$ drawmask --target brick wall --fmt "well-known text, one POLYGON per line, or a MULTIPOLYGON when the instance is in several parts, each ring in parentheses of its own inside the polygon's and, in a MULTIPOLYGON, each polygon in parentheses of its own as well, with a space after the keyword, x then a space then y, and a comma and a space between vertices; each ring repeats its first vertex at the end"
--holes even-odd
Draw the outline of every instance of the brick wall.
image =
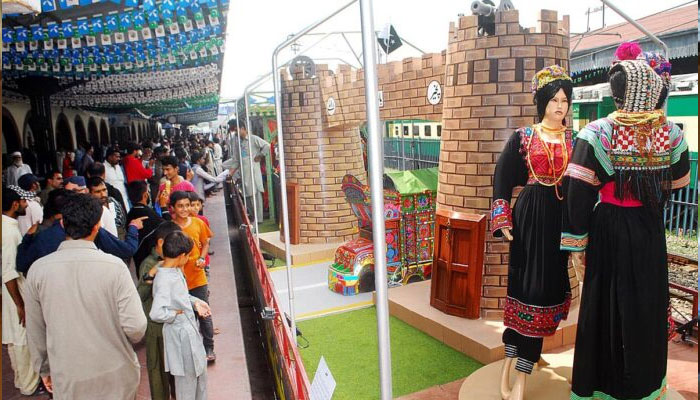
POLYGON ((285 152, 288 181, 300 184, 300 243, 342 242, 352 239, 357 232, 356 219, 345 199, 340 187, 342 178, 347 172, 361 178, 364 174, 360 136, 357 127, 343 127, 330 130, 324 123, 325 107, 321 101, 320 78, 306 79, 296 75, 292 80, 286 74, 282 74, 282 116, 285 139, 285 152))
MULTIPOLYGON (((525 29, 520 26, 518 10, 511 10, 496 14, 496 35, 487 37, 477 37, 477 16, 460 17, 458 24, 451 24, 446 59, 442 140, 439 170, 438 207, 471 213, 489 214, 495 164, 507 138, 519 127, 534 123, 537 115, 530 89, 530 81, 535 72, 541 68, 556 63, 568 69, 569 62, 568 17, 559 22, 556 11, 541 10, 537 29, 525 29)), ((481 305, 483 318, 501 318, 506 294, 509 244, 487 234, 481 305)), ((571 282, 574 296, 578 297, 578 284, 570 267, 571 282)))

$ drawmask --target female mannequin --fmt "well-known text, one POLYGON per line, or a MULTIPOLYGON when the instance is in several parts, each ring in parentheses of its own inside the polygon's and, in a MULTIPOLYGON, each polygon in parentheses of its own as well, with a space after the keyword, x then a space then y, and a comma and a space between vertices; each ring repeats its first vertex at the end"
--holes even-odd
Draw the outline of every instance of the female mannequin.
POLYGON ((661 77, 643 60, 625 60, 615 64, 609 72, 611 91, 618 110, 607 117, 590 123, 578 135, 576 148, 567 171, 568 198, 577 200, 568 203, 568 220, 562 234, 562 249, 578 252, 580 259, 586 250, 586 269, 577 331, 571 399, 650 399, 665 398, 667 350, 667 308, 669 303, 667 257, 662 211, 672 189, 681 188, 689 183, 689 164, 688 147, 678 126, 666 120, 661 108, 668 92, 670 76, 661 77))
POLYGON ((505 399, 523 399, 526 378, 541 355, 543 337, 553 335, 562 319, 567 318, 570 302, 570 288, 567 270, 568 253, 559 249, 565 190, 561 185, 571 153, 571 132, 566 129, 565 118, 570 106, 573 83, 563 68, 553 65, 538 72, 533 79, 532 87, 540 124, 518 129, 507 142, 495 168, 491 228, 494 237, 504 237, 511 242, 506 304, 504 308, 504 324, 507 328, 503 335, 506 356, 501 379, 501 396, 505 399), (511 393, 509 385, 509 368, 516 358, 517 379, 511 393), (510 202, 515 186, 524 187, 511 214, 510 202))

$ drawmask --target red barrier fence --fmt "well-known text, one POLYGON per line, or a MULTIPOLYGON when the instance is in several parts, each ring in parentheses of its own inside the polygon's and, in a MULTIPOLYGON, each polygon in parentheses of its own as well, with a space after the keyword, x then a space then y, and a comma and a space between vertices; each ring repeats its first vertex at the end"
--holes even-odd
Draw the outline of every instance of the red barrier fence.
MULTIPOLYGON (((267 343, 268 356, 275 376, 277 392, 280 398, 304 400, 309 399, 310 383, 296 345, 295 337, 285 320, 284 315, 279 303, 273 282, 269 274, 260 249, 250 228, 250 223, 245 212, 241 212, 245 225, 244 230, 251 253, 254 266, 255 276, 250 277, 258 280, 258 287, 261 291, 261 299, 264 303, 263 307, 274 310, 274 316, 270 319, 261 319, 265 326, 264 336, 267 343)), ((233 196, 234 201, 238 201, 241 210, 245 210, 239 196, 233 196)))

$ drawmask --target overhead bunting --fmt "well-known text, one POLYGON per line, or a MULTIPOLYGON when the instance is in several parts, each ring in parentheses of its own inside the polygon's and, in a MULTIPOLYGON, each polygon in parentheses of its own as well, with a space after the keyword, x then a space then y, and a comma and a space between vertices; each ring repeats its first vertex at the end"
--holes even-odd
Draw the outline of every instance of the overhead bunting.
POLYGON ((3 20, 2 39, 3 86, 21 92, 22 88, 13 83, 17 79, 34 76, 57 77, 60 87, 71 87, 52 96, 52 103, 63 106, 72 106, 105 111, 112 109, 122 111, 135 109, 157 118, 167 113, 180 112, 190 120, 210 116, 216 117, 216 112, 225 39, 225 19, 228 9, 228 0, 42 0, 42 12, 57 12, 60 18, 46 19, 41 23, 26 27, 9 20, 3 20), (93 13, 74 16, 60 20, 61 10, 83 7, 93 13), (97 9, 94 3, 103 3, 97 9))

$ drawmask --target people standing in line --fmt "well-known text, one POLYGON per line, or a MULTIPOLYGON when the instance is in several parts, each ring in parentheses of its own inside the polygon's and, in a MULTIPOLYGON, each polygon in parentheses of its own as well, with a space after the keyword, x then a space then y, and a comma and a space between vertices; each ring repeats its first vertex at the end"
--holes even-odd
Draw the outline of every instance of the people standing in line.
POLYGON ((41 224, 43 220, 43 209, 38 196, 40 186, 38 178, 32 174, 25 174, 20 177, 18 181, 18 186, 23 190, 31 194, 32 198, 27 201, 26 213, 18 218, 20 232, 24 235, 32 226, 41 224))
POLYGON ((76 168, 78 175, 85 176, 87 170, 95 161, 93 157, 94 151, 94 146, 88 143, 84 145, 86 149, 84 154, 79 162, 79 166, 80 167, 76 168))
POLYGON ((201 199, 204 199, 207 193, 211 190, 219 183, 225 181, 227 177, 233 175, 237 168, 231 168, 223 171, 217 176, 213 176, 206 172, 203 168, 205 161, 205 157, 200 153, 196 151, 192 153, 192 168, 194 176, 192 180, 192 183, 195 188, 195 191, 201 199))
POLYGON ((163 167, 163 172, 165 179, 165 181, 159 185, 158 196, 158 204, 163 215, 169 213, 168 207, 171 194, 177 191, 183 191, 194 192, 195 190, 194 185, 179 174, 178 164, 179 164, 177 157, 171 156, 167 156, 162 158, 161 162, 163 167))
POLYGON ((32 173, 31 167, 28 165, 23 163, 22 154, 20 151, 16 151, 10 154, 12 164, 6 168, 5 168, 3 176, 4 186, 12 186, 10 185, 18 186, 18 179, 23 175, 32 173))
POLYGON ((134 219, 146 217, 144 221, 143 226, 138 232, 139 242, 138 248, 134 256, 134 264, 137 268, 148 255, 155 244, 155 240, 153 233, 157 227, 161 225, 164 220, 154 209, 150 207, 150 195, 147 182, 142 181, 135 181, 128 184, 128 193, 133 206, 127 217, 127 223, 130 223, 134 219))
POLYGON ((107 148, 106 159, 107 162, 104 165, 105 173, 103 178, 106 183, 118 190, 124 203, 125 211, 127 213, 129 212, 130 208, 128 193, 126 187, 126 177, 123 168, 120 163, 121 159, 121 153, 114 147, 107 148))
POLYGON ((97 177, 92 177, 87 180, 87 187, 91 196, 97 199, 103 207, 102 226, 109 232, 118 237, 116 218, 114 211, 110 208, 111 204, 109 198, 106 186, 101 178, 97 177))
POLYGON ((121 192, 116 188, 105 181, 105 167, 103 163, 95 162, 89 166, 87 170, 88 180, 93 177, 100 177, 104 183, 107 189, 107 194, 109 203, 108 207, 114 215, 119 238, 124 240, 127 221, 126 219, 127 213, 125 210, 127 202, 129 202, 128 197, 123 199, 121 192))
POLYGON ((65 179, 69 178, 75 175, 75 171, 74 170, 73 165, 75 158, 75 153, 69 150, 66 154, 65 158, 63 159, 63 163, 62 174, 64 178, 65 179))
POLYGON ((25 289, 27 331, 34 369, 39 372, 46 387, 59 399, 133 399, 136 395, 140 377, 139 363, 132 346, 143 338, 146 328, 146 319, 133 281, 123 261, 96 249, 94 241, 100 229, 103 207, 98 200, 88 195, 75 195, 63 208, 63 223, 67 237, 56 252, 35 262, 28 274, 25 289), (80 296, 66 296, 69 292, 80 296))
MULTIPOLYGON (((263 185, 262 174, 260 163, 265 155, 269 155, 270 144, 261 138, 255 135, 249 135, 247 129, 245 121, 238 121, 240 141, 240 153, 242 158, 242 162, 240 166, 243 169, 235 172, 234 177, 242 180, 248 208, 248 212, 251 217, 253 216, 253 196, 255 196, 255 204, 258 221, 254 221, 258 224, 263 220, 263 209, 262 194, 265 190, 263 185), (253 157, 253 177, 251 177, 249 157, 253 157), (249 140, 252 154, 249 156, 249 140)), ((224 163, 224 168, 239 168, 239 152, 238 145, 239 141, 234 139, 231 158, 224 163)), ((232 125, 235 131, 236 124, 234 120, 232 125)))
POLYGON ((565 118, 571 104, 573 84, 567 72, 559 66, 552 65, 537 72, 532 80, 532 87, 539 123, 516 130, 505 145, 495 167, 491 227, 493 237, 505 237, 510 243, 507 296, 505 300, 503 340, 506 358, 503 366, 500 384, 501 397, 512 399, 523 399, 527 377, 531 374, 534 366, 540 359, 544 337, 555 335, 559 322, 567 318, 571 299, 567 262, 569 253, 559 248, 566 190, 561 185, 572 150, 572 132, 567 129, 565 118), (510 205, 513 190, 517 186, 524 186, 511 213, 510 205), (509 374, 510 368, 514 360, 517 377, 511 392, 509 374))
POLYGON ((213 151, 214 160, 214 164, 216 171, 221 172, 224 170, 222 162, 223 162, 223 151, 222 146, 218 143, 220 142, 219 138, 215 137, 212 141, 210 145, 213 151))
POLYGON ((22 239, 17 218, 24 215, 27 205, 27 197, 31 196, 16 186, 3 187, 2 202, 2 301, 2 344, 7 346, 11 367, 14 372, 14 386, 24 395, 29 396, 34 394, 38 390, 40 381, 38 373, 32 368, 31 359, 27 341, 25 326, 25 303, 21 293, 25 284, 24 277, 16 270, 16 257, 18 247, 22 239))
MULTIPOLYGON (((67 189, 57 189, 50 194, 46 209, 54 213, 54 223, 49 227, 44 229, 40 227, 36 233, 32 234, 28 233, 24 236, 17 253, 17 270, 26 274, 32 264, 38 259, 56 251, 60 245, 66 238, 66 232, 61 222, 63 208, 77 192, 73 192, 67 189)), ((125 240, 121 240, 116 236, 108 232, 103 227, 99 230, 94 242, 98 249, 122 259, 127 259, 133 256, 137 249, 139 240, 137 231, 142 228, 145 220, 144 218, 137 218, 130 221, 127 231, 125 240)))
POLYGON ((45 178, 46 184, 44 189, 39 193, 39 197, 43 206, 45 206, 47 202, 48 198, 50 192, 63 186, 63 177, 60 171, 54 169, 46 174, 45 178))
POLYGON ((207 400, 207 352, 197 329, 197 320, 193 308, 197 311, 200 319, 211 318, 211 312, 207 303, 200 299, 194 300, 188 291, 188 287, 183 269, 188 262, 192 249, 196 245, 191 238, 182 232, 175 231, 167 235, 162 246, 163 261, 155 267, 153 283, 153 299, 150 316, 153 321, 163 323, 163 339, 165 351, 165 370, 174 376, 176 399, 207 400))
POLYGON ((125 157, 123 162, 126 175, 127 183, 129 183, 135 180, 146 180, 152 177, 153 173, 152 167, 155 161, 151 160, 148 168, 144 167, 141 161, 142 153, 141 145, 131 142, 127 146, 127 156, 125 157))
POLYGON ((158 190, 162 179, 164 175, 163 172, 162 158, 169 155, 169 150, 163 145, 162 145, 155 148, 153 152, 154 163, 153 168, 153 173, 152 177, 148 179, 150 189, 152 205, 155 206, 155 202, 157 201, 158 190))
MULTIPOLYGON (((187 261, 183 268, 189 293, 207 303, 209 298, 208 281, 205 269, 210 240, 213 236, 213 232, 199 219, 190 217, 190 202, 189 193, 181 191, 174 191, 170 198, 171 216, 173 221, 180 226, 184 233, 192 239, 194 244, 187 261)), ((200 328, 208 360, 213 362, 216 358, 214 351, 214 331, 211 316, 200 318, 200 328)))
POLYGON ((152 320, 149 315, 152 307, 153 297, 152 286, 156 271, 154 268, 163 257, 162 247, 166 236, 174 231, 181 231, 180 227, 172 221, 163 221, 153 233, 154 245, 148 249, 150 253, 143 260, 139 265, 138 270, 139 279, 137 287, 148 322, 145 339, 147 367, 150 391, 152 400, 170 400, 170 392, 174 393, 174 379, 165 369, 165 359, 163 339, 163 324, 152 320))

